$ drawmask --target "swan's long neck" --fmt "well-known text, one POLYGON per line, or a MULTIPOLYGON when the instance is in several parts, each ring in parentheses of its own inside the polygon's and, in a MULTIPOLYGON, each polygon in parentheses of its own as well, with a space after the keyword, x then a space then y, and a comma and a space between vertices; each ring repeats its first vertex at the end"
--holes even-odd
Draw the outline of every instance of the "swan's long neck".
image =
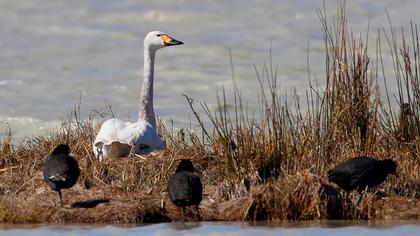
POLYGON ((144 49, 144 78, 140 97, 139 112, 139 120, 145 120, 151 124, 156 129, 156 123, 154 110, 153 105, 153 91, 154 69, 154 65, 155 53, 156 51, 150 48, 145 46, 144 49))

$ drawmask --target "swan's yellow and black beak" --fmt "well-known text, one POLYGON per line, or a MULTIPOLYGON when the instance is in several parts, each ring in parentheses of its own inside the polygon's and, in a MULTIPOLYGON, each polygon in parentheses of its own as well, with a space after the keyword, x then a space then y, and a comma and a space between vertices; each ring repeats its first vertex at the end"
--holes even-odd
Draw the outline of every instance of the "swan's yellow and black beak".
POLYGON ((165 34, 161 34, 159 37, 163 40, 165 46, 181 45, 184 43, 182 42, 177 40, 165 34))

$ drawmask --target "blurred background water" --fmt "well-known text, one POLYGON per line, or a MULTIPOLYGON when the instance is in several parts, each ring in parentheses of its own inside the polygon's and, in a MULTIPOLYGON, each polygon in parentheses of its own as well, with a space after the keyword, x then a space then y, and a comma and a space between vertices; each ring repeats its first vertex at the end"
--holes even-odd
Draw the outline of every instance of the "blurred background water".
MULTIPOLYGON (((189 95, 197 102, 206 102, 214 109, 216 101, 216 93, 224 88, 228 91, 232 88, 232 75, 230 63, 229 48, 232 52, 235 77, 244 99, 252 104, 256 101, 258 84, 254 67, 260 68, 269 62, 269 51, 272 47, 273 63, 278 69, 278 77, 285 92, 296 88, 300 91, 307 88, 307 49, 309 44, 310 73, 322 80, 324 67, 324 58, 321 27, 316 10, 323 7, 323 1, 289 0, 281 1, 269 0, 195 1, 191 0, 151 1, 123 0, 77 0, 71 1, 1 0, 0 8, 0 136, 4 135, 6 127, 10 126, 15 140, 51 132, 60 124, 60 118, 69 113, 81 99, 82 118, 86 119, 93 110, 101 111, 109 105, 118 118, 130 120, 137 119, 138 102, 143 66, 143 54, 142 47, 144 34, 152 30, 161 30, 182 41, 184 45, 160 50, 157 56, 155 78, 155 107, 157 115, 166 123, 173 122, 176 127, 188 127, 190 113, 183 94, 189 95)), ((349 24, 356 33, 365 33, 369 22, 372 35, 376 34, 379 27, 388 27, 387 9, 394 24, 398 27, 404 26, 408 28, 411 20, 416 20, 418 1, 406 0, 402 3, 391 0, 374 1, 355 0, 347 2, 349 24)), ((336 15, 337 0, 325 0, 328 16, 336 15)), ((387 66, 387 70, 392 71, 392 66, 387 66)))

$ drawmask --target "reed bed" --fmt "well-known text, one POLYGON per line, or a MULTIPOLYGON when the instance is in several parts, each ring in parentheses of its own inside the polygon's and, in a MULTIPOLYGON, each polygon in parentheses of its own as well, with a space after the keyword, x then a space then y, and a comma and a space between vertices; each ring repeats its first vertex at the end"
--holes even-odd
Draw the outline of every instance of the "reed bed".
MULTIPOLYGON (((167 148, 140 159, 132 154, 127 158, 113 159, 98 163, 91 150, 91 145, 98 128, 93 121, 93 115, 86 120, 81 119, 78 106, 62 123, 61 130, 48 136, 28 139, 20 144, 12 144, 10 132, 0 142, 0 222, 5 223, 137 223, 170 221, 182 219, 180 210, 169 202, 166 192, 167 177, 174 171, 179 159, 188 158, 193 160, 204 185, 204 198, 200 207, 203 220, 271 220, 358 219, 416 219, 420 217, 420 174, 419 170, 420 132, 420 52, 417 25, 411 24, 408 39, 404 30, 399 31, 390 23, 389 29, 381 29, 376 36, 376 45, 368 45, 369 33, 355 35, 348 28, 344 2, 339 2, 336 17, 328 17, 325 10, 318 11, 324 39, 325 61, 325 81, 313 80, 309 71, 309 90, 302 94, 283 95, 279 92, 281 88, 277 69, 271 63, 255 70, 260 89, 258 115, 254 116, 246 106, 246 100, 235 85, 233 91, 223 91, 217 99, 218 108, 214 110, 205 103, 196 104, 192 98, 185 96, 198 128, 194 130, 187 128, 177 130, 160 124, 159 133, 166 142, 167 148), (389 177, 380 187, 364 193, 345 193, 326 179, 326 172, 335 165, 357 155, 370 155, 381 159, 392 158, 398 163, 399 178, 389 177), (57 207, 57 195, 48 189, 42 178, 43 163, 50 151, 59 143, 67 143, 78 159, 82 174, 75 187, 64 191, 64 200, 74 205, 66 208, 57 207), (383 47, 391 53, 394 75, 386 74, 383 47), (398 93, 394 95, 388 91, 389 76, 396 81, 398 93)), ((187 212, 193 220, 193 211, 187 212)))

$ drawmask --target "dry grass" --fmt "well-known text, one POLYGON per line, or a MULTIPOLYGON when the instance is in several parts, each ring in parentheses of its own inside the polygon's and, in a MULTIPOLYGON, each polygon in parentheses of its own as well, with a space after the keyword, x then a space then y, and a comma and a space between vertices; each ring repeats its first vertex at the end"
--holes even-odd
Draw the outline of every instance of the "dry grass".
MULTIPOLYGON (((310 89, 302 97, 296 93, 290 96, 280 95, 276 69, 271 64, 260 69, 255 68, 260 87, 259 115, 255 117, 248 112, 239 91, 235 88, 231 97, 224 91, 218 99, 218 109, 214 113, 205 103, 198 106, 187 95, 186 97, 200 129, 198 133, 185 128, 175 132, 171 127, 160 126, 159 132, 168 145, 165 150, 150 155, 144 160, 131 155, 127 158, 106 160, 102 164, 92 157, 91 144, 98 127, 93 127, 92 117, 85 121, 81 119, 77 108, 63 121, 61 130, 46 137, 38 137, 18 145, 12 144, 10 135, 6 135, 0 142, 0 222, 8 223, 53 222, 137 223, 181 220, 181 211, 167 200, 166 187, 168 177, 173 171, 179 159, 188 158, 193 160, 205 186, 201 214, 204 220, 308 220, 332 218, 337 219, 417 219, 420 215, 420 174, 419 170, 420 132, 420 50, 416 24, 412 24, 410 38, 408 42, 403 31, 399 42, 394 26, 378 33, 374 53, 368 53, 368 36, 354 35, 348 29, 344 3, 339 3, 337 17, 330 23, 325 11, 319 11, 325 43, 325 84, 309 79, 310 89), (325 179, 327 170, 340 162, 361 154, 382 158, 392 157, 398 164, 399 178, 390 177, 378 188, 361 196, 357 193, 343 193, 325 179), (64 192, 64 200, 76 206, 64 208, 57 207, 58 196, 48 189, 42 178, 43 163, 50 151, 59 143, 68 143, 79 162, 82 174, 75 187, 64 192), (382 53, 384 37, 391 52, 398 89, 396 106, 393 101, 394 96, 388 92, 382 53), (379 89, 379 83, 386 85, 384 92, 379 89), (228 105, 228 100, 233 102, 233 107, 228 105)), ((194 220, 194 211, 189 210, 188 214, 194 220)))

